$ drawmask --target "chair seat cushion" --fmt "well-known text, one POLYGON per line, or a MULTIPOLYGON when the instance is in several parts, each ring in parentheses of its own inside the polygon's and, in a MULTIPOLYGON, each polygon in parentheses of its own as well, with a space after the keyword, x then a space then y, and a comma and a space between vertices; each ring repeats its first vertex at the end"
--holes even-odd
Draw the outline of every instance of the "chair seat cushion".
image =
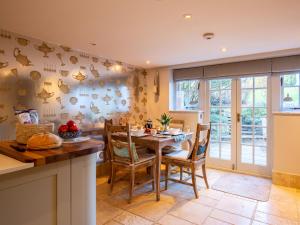
MULTIPOLYGON (((121 158, 130 159, 128 145, 128 143, 119 141, 112 141, 113 149, 114 154, 118 157, 121 158)), ((139 157, 136 150, 135 143, 132 143, 131 146, 132 151, 134 160, 135 162, 139 161, 139 157)))
POLYGON ((173 152, 165 155, 164 157, 166 158, 170 158, 182 160, 188 160, 188 158, 190 154, 190 152, 185 150, 178 150, 180 151, 173 152))

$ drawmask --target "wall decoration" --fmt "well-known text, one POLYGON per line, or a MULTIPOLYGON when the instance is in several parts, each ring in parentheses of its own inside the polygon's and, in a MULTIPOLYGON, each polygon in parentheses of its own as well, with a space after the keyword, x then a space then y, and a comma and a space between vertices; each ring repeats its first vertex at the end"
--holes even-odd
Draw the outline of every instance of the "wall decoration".
POLYGON ((66 64, 63 62, 62 55, 61 53, 56 53, 57 58, 60 60, 61 64, 61 66, 65 66, 66 64))
POLYGON ((60 117, 62 120, 67 120, 69 117, 69 113, 62 113, 61 112, 60 117))
POLYGON ((109 70, 111 68, 112 64, 109 60, 106 59, 102 64, 104 64, 102 65, 106 67, 106 70, 109 70))
POLYGON ((99 122, 103 122, 101 123, 105 122, 105 118, 106 117, 103 116, 99 117, 99 122))
POLYGON ((103 100, 106 104, 107 105, 109 105, 109 101, 110 102, 112 98, 106 94, 106 96, 102 98, 103 100))
POLYGON ((104 80, 100 80, 99 82, 99 86, 102 87, 106 86, 105 85, 105 81, 104 80))
POLYGON ((147 100, 144 96, 143 99, 141 101, 143 104, 145 106, 147 102, 147 100))
POLYGON ((71 52, 71 48, 67 46, 61 45, 59 46, 66 52, 71 52))
POLYGON ((30 78, 35 81, 39 80, 41 77, 41 73, 38 71, 34 71, 36 70, 30 72, 30 78))
POLYGON ((81 124, 83 119, 84 120, 85 119, 85 115, 81 112, 79 111, 77 115, 73 117, 74 119, 80 121, 81 124))
POLYGON ((42 91, 37 94, 37 97, 43 100, 43 104, 49 103, 47 100, 47 99, 52 97, 53 95, 54 97, 54 92, 49 92, 43 88, 42 91))
POLYGON ((21 65, 26 66, 33 66, 33 65, 30 60, 29 60, 27 56, 21 54, 21 50, 19 48, 15 48, 13 52, 14 56, 17 59, 15 60, 21 64, 21 65))
POLYGON ((73 78, 77 80, 82 84, 83 81, 87 79, 87 75, 85 75, 80 72, 77 73, 79 74, 73 74, 73 78))
POLYGON ((1 123, 5 122, 8 118, 8 116, 6 115, 4 116, 0 116, 0 123, 1 123))
POLYGON ((52 82, 45 81, 44 84, 44 86, 52 86, 52 82))
POLYGON ((115 93, 117 97, 122 97, 122 94, 120 90, 118 88, 117 90, 116 88, 115 93))
POLYGON ((93 102, 91 102, 90 107, 91 111, 95 114, 99 114, 100 112, 99 108, 96 106, 95 106, 93 102))
MULTIPOLYGON (((5 112, 12 109, 15 106, 22 109, 34 108, 39 111, 41 121, 52 121, 55 123, 60 123, 70 119, 76 118, 82 120, 82 127, 86 123, 95 124, 95 122, 102 121, 106 118, 111 118, 117 121, 121 117, 128 115, 130 123, 141 123, 139 116, 141 112, 137 113, 134 108, 144 109, 143 100, 145 89, 145 83, 141 68, 137 74, 134 66, 125 63, 90 55, 72 50, 68 47, 62 47, 50 43, 43 47, 43 41, 38 40, 9 32, 4 32, 0 31, 0 34, 11 37, 12 41, 0 37, 0 54, 2 65, 7 67, 0 69, 0 77, 4 78, 0 85, 0 103, 5 104, 5 112), (142 97, 140 101, 136 101, 134 95, 134 76, 140 80, 135 83, 139 83, 138 87, 143 87, 142 97), (122 66, 122 70, 116 71, 117 65, 122 66), (7 99, 17 99, 14 101, 7 101, 7 99), (127 72, 123 74, 125 67, 127 72), (47 59, 42 56, 49 56, 47 59), (78 77, 78 72, 82 73, 78 77), (40 46, 40 50, 36 49, 40 46)), ((1 127, 9 132, 4 136, 0 131, 0 140, 5 137, 15 138, 15 132, 11 129, 13 120, 6 119, 6 116, 0 112, 0 116, 4 117, 1 127)), ((148 117, 143 112, 144 118, 148 117)))
POLYGON ((72 64, 77 64, 78 62, 78 58, 75 56, 70 56, 70 58, 69 59, 72 64))
POLYGON ((61 91, 65 94, 71 93, 70 92, 70 87, 66 84, 64 83, 62 79, 59 79, 58 82, 58 86, 60 90, 61 91))
POLYGON ((98 100, 98 94, 92 94, 92 99, 96 100, 97 98, 98 100))
POLYGON ((77 97, 71 97, 69 100, 69 101, 72 105, 76 105, 78 101, 77 97))
POLYGON ((140 113, 140 109, 136 104, 134 107, 134 111, 137 113, 140 113))
POLYGON ((8 66, 8 62, 0 62, 0 69, 4 68, 8 66))
POLYGON ((1 30, 0 37, 2 38, 11 39, 11 34, 7 31, 1 30))
POLYGON ((89 59, 89 55, 86 53, 80 53, 79 56, 83 58, 89 59))
POLYGON ((97 72, 99 71, 95 69, 93 64, 90 65, 90 70, 92 74, 95 78, 99 78, 100 76, 99 72, 97 72))
POLYGON ((60 75, 64 77, 67 77, 69 75, 69 71, 65 70, 60 70, 60 75))
POLYGON ((125 101, 127 100, 123 99, 122 98, 121 103, 124 107, 125 106, 127 102, 125 101))
POLYGON ((43 53, 44 53, 43 57, 48 57, 48 53, 50 53, 54 51, 55 49, 51 47, 49 47, 44 41, 41 45, 37 46, 36 45, 36 49, 42 52, 43 53))
POLYGON ((45 64, 44 69, 44 71, 49 72, 51 72, 55 73, 56 72, 56 68, 55 65, 51 65, 45 64))
POLYGON ((66 108, 62 105, 62 101, 61 97, 57 97, 56 100, 60 105, 61 107, 59 108, 63 109, 66 108))
POLYGON ((22 46, 27 46, 30 42, 30 41, 24 38, 18 37, 16 39, 19 45, 20 44, 22 46))
POLYGON ((133 77, 133 82, 134 92, 135 100, 138 101, 139 99, 139 87, 140 83, 139 78, 137 74, 136 73, 133 77))
POLYGON ((140 114, 139 117, 140 120, 143 120, 143 116, 144 118, 143 114, 140 114))
POLYGON ((96 57, 92 57, 92 60, 94 63, 98 63, 99 59, 96 57))

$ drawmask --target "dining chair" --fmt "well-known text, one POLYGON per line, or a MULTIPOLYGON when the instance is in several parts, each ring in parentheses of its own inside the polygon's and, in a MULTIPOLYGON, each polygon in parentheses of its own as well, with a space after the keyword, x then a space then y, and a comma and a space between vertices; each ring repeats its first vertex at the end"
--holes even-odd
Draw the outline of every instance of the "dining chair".
POLYGON ((201 124, 197 124, 195 141, 193 147, 191 151, 182 150, 171 153, 164 156, 162 158, 163 163, 166 165, 165 176, 165 188, 167 191, 168 185, 169 180, 183 184, 193 186, 195 197, 198 198, 198 192, 196 182, 196 177, 200 177, 204 179, 207 188, 209 188, 206 172, 206 168, 205 165, 207 149, 209 144, 211 127, 211 124, 201 124), (169 177, 169 165, 174 165, 184 169, 186 168, 190 170, 190 171, 185 170, 181 169, 180 172, 180 180, 169 177), (182 179, 182 172, 190 174, 193 182, 192 183, 186 182, 188 181, 182 179), (202 176, 196 174, 196 170, 201 166, 202 168, 202 176), (200 141, 200 134, 203 132, 207 132, 202 141, 200 141))
MULTIPOLYGON (((163 155, 167 154, 180 150, 182 143, 180 142, 173 145, 167 146, 166 145, 163 149, 162 147, 162 153, 163 155)), ((181 131, 184 131, 185 125, 185 121, 180 119, 172 119, 172 120, 169 126, 170 128, 174 128, 181 129, 181 131)))
POLYGON ((111 194, 113 191, 114 184, 116 180, 117 170, 121 170, 128 172, 130 176, 129 185, 129 197, 128 202, 131 203, 133 195, 134 190, 143 186, 147 184, 152 183, 152 189, 155 190, 155 179, 156 155, 148 153, 146 148, 142 148, 137 146, 132 142, 130 132, 130 125, 126 123, 126 126, 116 125, 116 126, 109 124, 107 126, 107 130, 108 144, 111 157, 111 180, 110 184, 111 194), (147 169, 148 167, 152 168, 150 175, 150 179, 136 185, 135 178, 135 174, 138 170, 143 168, 147 169), (126 142, 114 139, 114 135, 126 135, 126 142))

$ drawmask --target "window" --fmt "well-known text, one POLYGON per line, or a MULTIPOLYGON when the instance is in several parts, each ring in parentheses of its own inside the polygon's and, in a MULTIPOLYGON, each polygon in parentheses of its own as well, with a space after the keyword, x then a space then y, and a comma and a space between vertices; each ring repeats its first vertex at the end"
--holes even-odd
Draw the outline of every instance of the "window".
POLYGON ((300 97, 299 98, 300 94, 299 72, 294 72, 296 73, 291 73, 284 75, 281 76, 281 105, 282 109, 300 109, 300 101, 299 103, 300 97))
POLYGON ((176 110, 198 110, 200 106, 199 98, 199 94, 200 80, 184 80, 180 81, 176 81, 175 83, 176 89, 175 88, 176 94, 175 92, 176 102, 176 110))

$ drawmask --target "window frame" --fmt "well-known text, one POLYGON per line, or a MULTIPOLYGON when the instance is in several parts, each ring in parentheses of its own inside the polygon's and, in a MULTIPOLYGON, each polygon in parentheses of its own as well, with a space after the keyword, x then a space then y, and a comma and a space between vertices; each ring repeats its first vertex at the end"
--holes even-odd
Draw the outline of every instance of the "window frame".
POLYGON ((202 98, 201 94, 201 90, 202 82, 201 84, 202 79, 185 79, 181 80, 174 80, 174 104, 173 104, 175 111, 200 111, 201 109, 201 102, 202 98), (184 105, 184 108, 178 108, 177 105, 177 93, 178 89, 177 86, 177 82, 183 82, 185 81, 198 81, 198 106, 195 108, 186 108, 184 105))
POLYGON ((300 71, 296 70, 298 71, 288 72, 284 72, 280 73, 280 111, 299 111, 300 109, 300 71), (292 88, 294 87, 298 88, 298 96, 299 100, 298 105, 292 108, 286 107, 285 108, 283 104, 284 94, 284 88, 292 88), (289 75, 298 75, 299 83, 299 85, 289 86, 284 86, 283 77, 289 75))

